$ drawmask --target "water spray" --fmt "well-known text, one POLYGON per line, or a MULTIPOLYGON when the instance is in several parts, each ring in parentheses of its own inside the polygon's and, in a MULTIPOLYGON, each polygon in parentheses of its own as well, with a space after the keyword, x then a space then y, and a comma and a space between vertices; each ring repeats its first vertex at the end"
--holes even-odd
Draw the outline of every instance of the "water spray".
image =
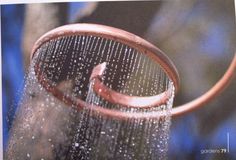
POLYGON ((163 160, 167 158, 169 130, 171 117, 179 116, 204 106, 223 91, 235 74, 236 66, 236 55, 223 77, 208 91, 197 99, 172 109, 174 97, 179 89, 179 75, 172 61, 159 49, 145 40, 133 34, 120 29, 102 25, 92 24, 71 24, 54 29, 42 36, 34 45, 31 56, 31 64, 20 108, 11 131, 7 154, 7 159, 61 159, 72 160, 83 159, 87 160, 112 159, 122 159, 126 160, 140 159, 144 160, 157 159, 163 160))

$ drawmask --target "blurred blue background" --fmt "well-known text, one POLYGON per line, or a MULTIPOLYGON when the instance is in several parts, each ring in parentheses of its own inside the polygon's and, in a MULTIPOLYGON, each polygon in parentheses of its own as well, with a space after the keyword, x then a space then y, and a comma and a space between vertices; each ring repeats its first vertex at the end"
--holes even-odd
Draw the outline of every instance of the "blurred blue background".
POLYGON ((15 111, 21 95, 20 95, 22 88, 23 80, 24 76, 23 59, 21 51, 21 41, 24 18, 24 6, 22 5, 19 6, 15 5, 8 5, 1 8, 2 14, 1 12, 2 34, 2 78, 3 86, 2 90, 3 100, 3 132, 4 148, 7 142, 9 129, 10 129, 15 111))
MULTIPOLYGON (((233 1, 226 1, 213 4, 208 1, 198 1, 191 5, 190 9, 178 11, 181 21, 176 24, 175 32, 168 32, 168 27, 166 32, 158 39, 153 38, 152 35, 158 34, 160 29, 153 33, 153 28, 164 25, 165 21, 160 21, 160 16, 166 12, 159 9, 150 28, 144 35, 163 50, 171 57, 179 70, 181 76, 182 88, 176 100, 176 105, 186 102, 200 95, 216 82, 223 73, 233 56, 235 49, 235 24, 234 11, 232 8, 233 1), (224 7, 232 7, 226 13, 224 7)), ((202 109, 191 114, 173 119, 171 128, 169 146, 169 159, 236 159, 236 126, 235 111, 229 106, 235 106, 235 92, 235 79, 233 83, 223 94, 225 94, 210 104, 208 108, 216 106, 221 106, 214 109, 202 109), (208 149, 227 148, 227 133, 230 137, 230 152, 225 154, 201 154, 201 150, 208 149), (223 117, 218 119, 219 115, 223 117)), ((26 5, 2 5, 1 10, 2 38, 2 60, 3 104, 3 126, 4 148, 6 148, 9 133, 17 106, 20 99, 24 83, 24 76, 26 73, 24 69, 24 56, 22 48, 22 43, 24 36, 24 28, 26 5)), ((67 13, 67 24, 75 21, 82 8, 87 4, 85 3, 69 3, 67 13)), ((170 7, 169 4, 162 4, 162 8, 170 7)))

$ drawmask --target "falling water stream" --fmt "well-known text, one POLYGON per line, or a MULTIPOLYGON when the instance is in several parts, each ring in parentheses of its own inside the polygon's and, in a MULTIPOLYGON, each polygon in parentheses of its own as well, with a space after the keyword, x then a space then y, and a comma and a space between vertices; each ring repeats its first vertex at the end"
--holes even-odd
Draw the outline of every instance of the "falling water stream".
POLYGON ((55 38, 44 43, 36 52, 31 64, 25 86, 20 105, 12 128, 6 156, 10 160, 14 159, 25 160, 29 159, 42 160, 52 159, 71 160, 108 160, 112 159, 117 160, 145 160, 166 159, 168 146, 168 136, 171 119, 170 116, 174 95, 174 89, 173 84, 159 64, 145 54, 131 47, 116 41, 96 36, 73 35, 55 38), (158 106, 146 109, 127 107, 109 102, 98 95, 93 91, 93 81, 89 81, 92 70, 95 66, 104 62, 107 63, 106 70, 102 77, 102 81, 107 87, 120 93, 132 96, 150 96, 157 95, 171 88, 172 95, 165 104, 158 106), (79 110, 73 105, 70 107, 47 91, 39 81, 37 75, 43 75, 43 78, 52 86, 65 94, 63 95, 75 99, 80 99, 93 106, 97 105, 109 109, 130 113, 140 113, 163 112, 167 116, 160 118, 141 119, 133 118, 121 120, 93 112, 87 108, 79 110), (37 67, 37 74, 35 71, 37 67))

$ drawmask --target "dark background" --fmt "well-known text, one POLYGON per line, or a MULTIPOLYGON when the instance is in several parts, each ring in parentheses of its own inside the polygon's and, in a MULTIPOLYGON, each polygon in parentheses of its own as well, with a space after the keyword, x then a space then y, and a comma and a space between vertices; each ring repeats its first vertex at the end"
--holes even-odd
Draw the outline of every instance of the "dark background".
MULTIPOLYGON (((27 69, 30 62, 29 58, 33 43, 43 34, 51 29, 64 24, 80 22, 98 23, 112 26, 127 30, 140 36, 148 40, 157 46, 166 53, 174 62, 180 74, 181 84, 181 89, 176 97, 174 106, 187 102, 201 95, 217 82, 217 81, 223 74, 234 55, 235 50, 236 34, 235 13, 233 0, 214 0, 214 4, 211 0, 180 0, 176 1, 121 2, 75 3, 62 3, 5 5, 1 5, 2 41, 2 49, 3 115, 3 125, 4 147, 7 145, 8 133, 12 123, 21 95, 24 84, 24 75, 27 74, 27 69)), ((236 83, 234 79, 230 86, 216 99, 202 108, 190 114, 172 119, 170 135, 168 159, 236 159, 236 114, 235 99, 236 83), (218 149, 227 147, 227 134, 230 134, 230 152, 223 154, 200 154, 203 149, 218 149)))

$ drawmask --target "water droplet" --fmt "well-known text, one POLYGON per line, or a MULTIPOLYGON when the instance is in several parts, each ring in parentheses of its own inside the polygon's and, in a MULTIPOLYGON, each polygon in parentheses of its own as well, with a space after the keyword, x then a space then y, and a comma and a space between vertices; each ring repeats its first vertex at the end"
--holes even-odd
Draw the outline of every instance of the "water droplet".
POLYGON ((27 157, 30 158, 30 154, 28 153, 27 152, 27 157))
POLYGON ((75 147, 78 147, 79 145, 79 143, 75 143, 75 147))

